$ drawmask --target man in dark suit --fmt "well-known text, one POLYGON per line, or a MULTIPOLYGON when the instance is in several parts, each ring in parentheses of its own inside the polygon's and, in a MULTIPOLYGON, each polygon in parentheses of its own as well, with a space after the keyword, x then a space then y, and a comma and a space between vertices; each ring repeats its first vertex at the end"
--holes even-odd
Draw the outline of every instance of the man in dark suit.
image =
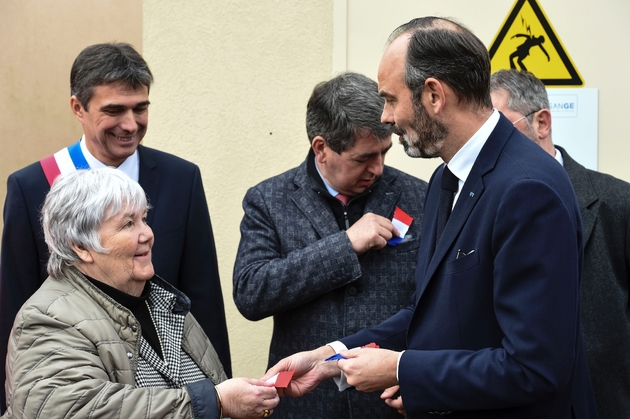
MULTIPOLYGON (((316 86, 307 106, 306 125, 311 147, 305 161, 300 166, 262 182, 248 191, 243 203, 245 213, 241 226, 241 239, 234 270, 234 300, 241 313, 252 321, 274 315, 274 329, 270 347, 269 366, 293 353, 327 343, 344 333, 350 333, 376 325, 409 304, 414 285, 413 279, 419 244, 421 220, 426 183, 383 164, 391 145, 392 126, 379 122, 384 100, 378 97, 377 83, 360 74, 346 73, 316 86), (414 219, 400 244, 393 246, 386 241, 399 234, 391 220, 398 207, 414 219), (344 194, 345 204, 335 195, 339 193, 344 194)), ((274 410, 274 418, 314 418, 399 417, 398 413, 379 399, 378 394, 368 394, 352 391, 340 393, 331 381, 303 398, 285 400, 274 410)))
MULTIPOLYGON (((193 164, 170 154, 139 145, 147 130, 149 101, 147 96, 153 79, 147 64, 129 44, 113 43, 92 45, 83 50, 76 59, 71 70, 71 110, 83 126, 84 136, 80 141, 48 158, 30 165, 10 175, 7 186, 0 266, 0 358, 4 363, 10 331, 16 314, 21 306, 47 277, 46 266, 48 255, 39 220, 39 211, 52 182, 59 173, 82 169, 115 166, 139 182, 147 194, 152 208, 148 214, 148 222, 155 235, 153 258, 156 273, 188 295, 191 300, 191 310, 216 348, 227 374, 231 372, 228 338, 212 230, 199 168, 193 164)), ((2 391, 0 408, 5 409, 5 395, 2 391)), ((3 386, 5 381, 5 371, 3 366, 0 377, 3 386)))
POLYGON ((513 127, 512 123, 491 107, 489 55, 482 42, 464 27, 446 19, 428 17, 413 20, 394 31, 378 69, 379 91, 386 101, 382 121, 394 124, 409 156, 440 157, 445 162, 433 174, 427 193, 413 304, 378 325, 309 352, 300 353, 286 359, 268 371, 267 376, 281 370, 295 370, 295 378, 285 392, 297 397, 342 370, 346 381, 361 391, 385 390, 386 403, 405 411, 409 418, 422 418, 446 415, 459 418, 597 418, 583 347, 579 314, 579 296, 582 259, 582 232, 578 205, 566 172, 548 155, 513 127), (345 358, 333 363, 323 360, 337 351, 345 358), (358 348, 374 341, 380 348, 358 348))
POLYGON ((546 151, 563 165, 573 185, 580 208, 583 226, 584 259, 581 303, 585 350, 599 415, 601 419, 613 419, 626 417, 630 411, 630 300, 629 296, 630 278, 630 195, 630 184, 611 176, 587 169, 572 159, 562 147, 554 146, 551 133, 552 120, 547 92, 543 83, 530 72, 512 70, 502 70, 491 75, 491 95, 494 107, 505 115, 522 132, 546 151))

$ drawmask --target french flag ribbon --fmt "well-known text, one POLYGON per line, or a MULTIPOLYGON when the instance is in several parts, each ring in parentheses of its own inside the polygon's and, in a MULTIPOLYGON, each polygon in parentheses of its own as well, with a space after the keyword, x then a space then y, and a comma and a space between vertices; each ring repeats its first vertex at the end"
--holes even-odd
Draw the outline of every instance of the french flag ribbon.
MULTIPOLYGON (((347 359, 340 354, 338 353, 334 355, 325 359, 325 363, 326 362, 337 360, 344 359, 347 359)), ((366 345, 360 347, 362 348, 380 348, 380 346, 374 342, 372 342, 366 345)))
POLYGON ((78 142, 57 152, 54 154, 39 161, 50 186, 51 186, 58 175, 81 170, 90 169, 89 165, 86 160, 81 150, 80 143, 80 139, 78 142))
POLYGON ((413 220, 414 219, 398 207, 396 207, 392 221, 392 223, 400 233, 400 237, 392 237, 387 243, 390 245, 394 246, 402 242, 413 220))

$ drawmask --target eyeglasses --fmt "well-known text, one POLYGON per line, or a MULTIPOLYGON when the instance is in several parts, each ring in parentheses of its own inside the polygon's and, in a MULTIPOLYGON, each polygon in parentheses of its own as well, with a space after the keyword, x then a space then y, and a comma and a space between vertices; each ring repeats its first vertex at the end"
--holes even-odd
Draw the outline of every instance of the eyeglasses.
POLYGON ((539 111, 540 111, 540 109, 531 112, 524 116, 513 122, 513 125, 515 125, 522 120, 530 116, 539 111))

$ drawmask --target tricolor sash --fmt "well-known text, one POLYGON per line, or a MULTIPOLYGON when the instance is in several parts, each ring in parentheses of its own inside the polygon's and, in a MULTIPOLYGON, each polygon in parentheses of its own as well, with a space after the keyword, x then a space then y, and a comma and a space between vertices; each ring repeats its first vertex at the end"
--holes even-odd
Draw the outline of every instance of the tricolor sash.
POLYGON ((39 161, 50 186, 51 186, 58 175, 76 171, 90 169, 90 167, 82 153, 79 140, 78 142, 57 152, 54 154, 39 161))

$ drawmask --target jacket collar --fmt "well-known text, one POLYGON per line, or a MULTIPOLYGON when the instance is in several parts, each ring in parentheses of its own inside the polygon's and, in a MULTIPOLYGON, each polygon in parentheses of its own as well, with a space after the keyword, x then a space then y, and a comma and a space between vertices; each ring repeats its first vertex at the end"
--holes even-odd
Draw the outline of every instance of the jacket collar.
POLYGON ((586 246, 593 230, 597 217, 599 206, 599 198, 596 191, 591 182, 588 171, 585 167, 573 160, 565 150, 561 146, 555 146, 562 154, 564 163, 564 167, 571 181, 579 204, 583 228, 584 245, 586 246))
MULTIPOLYGON (((293 181, 296 189, 291 198, 294 203, 311 223, 321 238, 339 232, 338 226, 327 201, 321 194, 326 192, 318 188, 308 172, 308 161, 313 158, 310 152, 306 160, 298 167, 293 181)), ((395 205, 403 191, 396 184, 396 177, 389 167, 385 165, 378 187, 373 188, 365 204, 364 213, 371 212, 391 219, 395 209, 395 205)))
MULTIPOLYGON (((148 149, 142 145, 139 145, 137 150, 139 155, 139 183, 142 187, 147 195, 150 204, 154 207, 157 203, 159 184, 159 173, 155 170, 157 166, 155 160, 148 149)), ((148 225, 153 225, 153 218, 156 211, 148 211, 147 219, 148 225)))
MULTIPOLYGON (((135 318, 129 309, 124 306, 108 295, 89 281, 79 270, 74 267, 67 267, 64 272, 67 280, 77 288, 85 292, 99 304, 103 309, 107 311, 111 318, 121 324, 125 325, 129 324, 128 316, 132 317, 134 322, 136 322, 135 318)), ((150 281, 176 296, 176 301, 174 310, 179 314, 186 315, 190 309, 190 301, 187 296, 170 284, 156 275, 150 281)))

